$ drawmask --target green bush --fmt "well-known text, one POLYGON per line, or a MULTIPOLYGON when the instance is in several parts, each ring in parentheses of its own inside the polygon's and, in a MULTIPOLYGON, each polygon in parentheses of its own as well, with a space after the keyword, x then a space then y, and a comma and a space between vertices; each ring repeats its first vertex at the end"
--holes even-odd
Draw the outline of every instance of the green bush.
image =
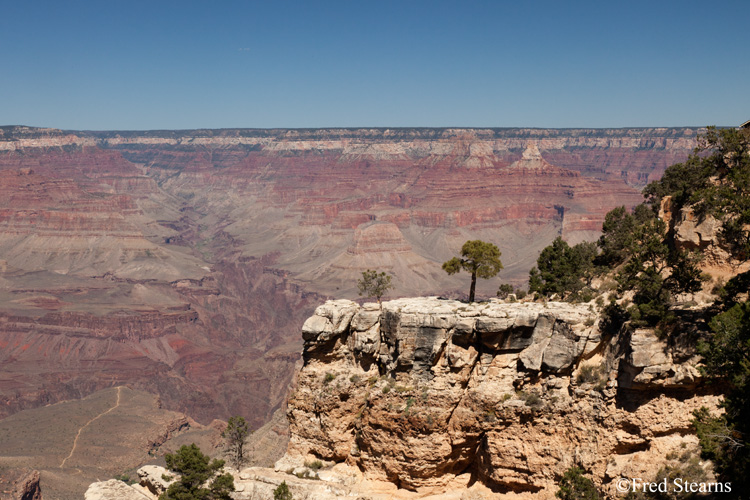
POLYGON ((539 393, 535 391, 527 392, 521 391, 517 393, 519 399, 524 401, 525 405, 535 410, 539 409, 543 406, 544 402, 539 393))
POLYGON ((552 244, 543 249, 537 260, 537 266, 530 271, 529 286, 529 292, 538 292, 546 296, 556 295, 576 301, 587 301, 593 299, 593 292, 590 290, 582 297, 581 292, 589 285, 596 272, 594 260, 597 254, 596 244, 592 242, 584 242, 571 247, 561 237, 557 237, 552 244))
POLYGON ((304 466, 315 471, 320 470, 323 466, 323 462, 319 460, 315 460, 310 462, 305 462, 304 466))
POLYGON ((506 299, 514 290, 512 285, 505 283, 500 285, 498 290, 497 293, 497 297, 501 299, 506 299))
POLYGON ((122 473, 124 474, 117 475, 113 478, 115 479, 124 482, 129 485, 133 484, 137 481, 133 479, 127 474, 122 473))
POLYGON ((168 469, 179 474, 179 479, 175 482, 160 496, 158 500, 230 500, 230 493, 234 491, 234 478, 229 474, 221 474, 225 461, 216 459, 212 461, 193 443, 189 446, 184 445, 174 454, 166 454, 165 459, 168 469), (206 486, 206 482, 213 477, 212 481, 206 486))
POLYGON ((281 481, 283 482, 274 490, 273 495, 274 500, 293 500, 293 496, 288 486, 285 481, 281 481))
POLYGON ((558 486, 560 489, 556 492, 556 496, 562 500, 598 500, 603 497, 592 481, 583 475, 584 471, 580 468, 575 466, 568 469, 563 476, 558 486))

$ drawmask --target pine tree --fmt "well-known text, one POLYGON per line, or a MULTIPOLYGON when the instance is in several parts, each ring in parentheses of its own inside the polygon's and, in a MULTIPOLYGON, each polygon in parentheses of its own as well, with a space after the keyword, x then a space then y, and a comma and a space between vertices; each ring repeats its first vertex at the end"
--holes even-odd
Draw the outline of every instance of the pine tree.
POLYGON ((377 271, 368 269, 362 273, 362 278, 358 282, 359 296, 375 297, 380 305, 381 302, 381 298, 388 290, 393 288, 391 281, 391 275, 384 272, 377 273, 377 271))
POLYGON ((496 245, 479 240, 472 240, 464 243, 461 250, 461 258, 455 257, 443 263, 442 268, 450 275, 457 273, 463 270, 471 273, 471 283, 469 297, 469 302, 474 302, 477 277, 487 279, 496 276, 503 267, 499 258, 501 253, 496 245))
POLYGON ((239 470, 247 460, 245 451, 247 438, 251 433, 247 423, 243 417, 239 416, 235 416, 230 418, 227 426, 221 435, 225 440, 225 450, 229 457, 229 461, 234 468, 239 470))
POLYGON ((568 469, 565 473, 559 485, 560 489, 556 492, 556 496, 562 500, 599 500, 601 495, 594 483, 583 475, 584 471, 580 468, 575 466, 568 469))
POLYGON ((189 446, 185 445, 180 448, 176 454, 165 454, 167 468, 179 474, 179 479, 170 485, 168 489, 160 496, 158 500, 230 500, 230 493, 234 491, 234 478, 229 474, 221 474, 225 461, 216 459, 212 461, 193 443, 189 446), (206 482, 213 477, 212 482, 206 482))

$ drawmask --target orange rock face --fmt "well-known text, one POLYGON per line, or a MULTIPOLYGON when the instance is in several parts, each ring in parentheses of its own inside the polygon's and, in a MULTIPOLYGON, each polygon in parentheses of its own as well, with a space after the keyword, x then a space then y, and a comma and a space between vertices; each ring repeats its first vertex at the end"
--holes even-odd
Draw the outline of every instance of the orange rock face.
POLYGON ((558 480, 571 465, 581 466, 614 498, 619 477, 650 478, 675 455, 698 456, 697 437, 691 431, 692 412, 704 405, 716 412, 721 396, 700 385, 699 358, 692 349, 682 352, 646 328, 609 337, 600 333, 598 313, 587 304, 515 302, 465 303, 431 297, 396 300, 362 306, 347 300, 327 301, 303 324, 304 362, 289 400, 290 442, 281 470, 318 459, 352 465, 367 477, 419 492, 445 493, 480 481, 498 493, 525 492, 540 500, 554 497, 558 480))

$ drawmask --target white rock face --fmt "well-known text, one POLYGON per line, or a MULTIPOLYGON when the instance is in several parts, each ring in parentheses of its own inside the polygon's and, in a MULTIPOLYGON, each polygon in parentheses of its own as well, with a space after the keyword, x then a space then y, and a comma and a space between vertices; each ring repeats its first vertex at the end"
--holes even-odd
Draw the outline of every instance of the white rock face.
POLYGON ((535 143, 529 143, 526 148, 522 154, 522 158, 525 160, 538 160, 542 159, 541 153, 535 143))
POLYGON ((144 492, 136 487, 131 486, 119 480, 112 479, 107 481, 94 483, 90 485, 84 496, 84 500, 154 500, 155 497, 144 492))
POLYGON ((158 497, 162 493, 174 482, 176 481, 175 474, 160 466, 151 465, 147 465, 138 469, 137 473, 139 478, 140 484, 154 495, 158 497), (165 480, 164 477, 172 477, 172 480, 165 480))

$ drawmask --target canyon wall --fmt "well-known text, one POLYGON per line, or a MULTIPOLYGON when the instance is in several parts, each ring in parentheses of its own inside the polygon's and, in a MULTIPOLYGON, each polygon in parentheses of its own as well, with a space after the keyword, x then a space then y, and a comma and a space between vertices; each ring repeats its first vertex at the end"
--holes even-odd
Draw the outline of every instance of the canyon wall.
POLYGON ((605 212, 615 206, 640 202, 639 188, 692 151, 696 128, 587 130, 501 129, 417 129, 211 130, 132 132, 86 132, 0 126, 0 416, 122 384, 159 394, 167 408, 183 411, 202 422, 241 413, 256 427, 281 406, 302 347, 298 327, 327 296, 356 298, 356 280, 364 269, 373 268, 394 273, 394 296, 432 293, 461 298, 466 292, 466 276, 447 276, 439 267, 469 239, 481 238, 499 245, 505 269, 498 280, 480 281, 479 296, 494 296, 500 280, 522 285, 539 250, 560 234, 572 242, 597 236, 605 212))
POLYGON ((361 305, 345 300, 327 301, 303 324, 304 363, 289 400, 290 442, 288 452, 276 469, 291 470, 318 459, 329 465, 344 464, 360 472, 365 480, 390 483, 402 490, 424 494, 464 490, 478 481, 496 494, 512 492, 529 494, 526 498, 553 498, 562 474, 573 465, 581 466, 609 495, 616 496, 619 478, 652 479, 660 467, 699 457, 697 439, 691 428, 692 411, 704 406, 716 411, 720 396, 702 382, 694 346, 687 332, 667 342, 648 329, 607 333, 600 330, 602 319, 593 304, 519 302, 471 304, 433 298, 416 298, 361 305))

